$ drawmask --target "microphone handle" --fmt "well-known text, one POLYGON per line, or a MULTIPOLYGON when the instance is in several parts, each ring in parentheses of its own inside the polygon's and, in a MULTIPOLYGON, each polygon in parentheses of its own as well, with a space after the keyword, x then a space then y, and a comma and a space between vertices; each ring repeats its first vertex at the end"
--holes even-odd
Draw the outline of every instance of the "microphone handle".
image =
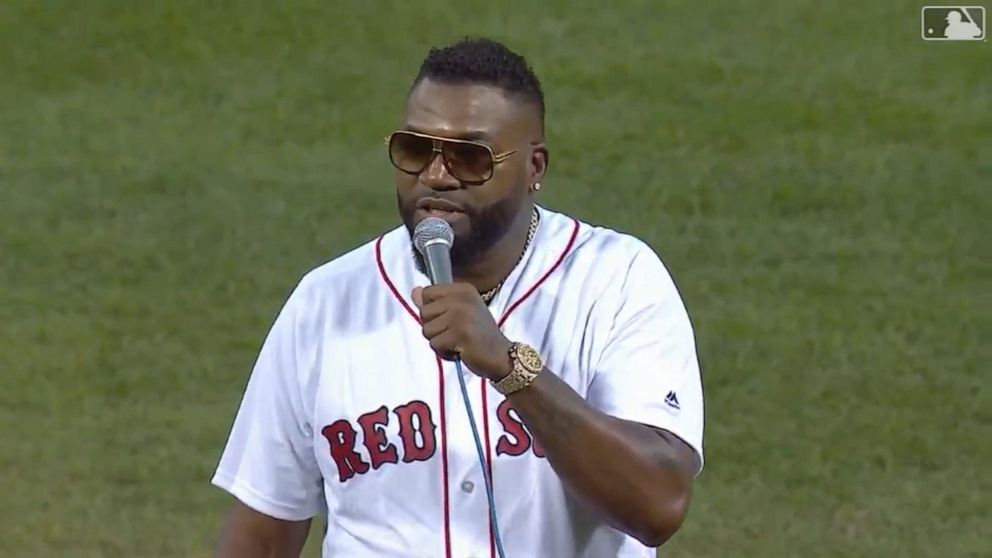
POLYGON ((429 278, 434 285, 452 283, 453 281, 453 276, 450 255, 450 248, 448 244, 442 241, 428 243, 424 248, 424 258, 429 278))

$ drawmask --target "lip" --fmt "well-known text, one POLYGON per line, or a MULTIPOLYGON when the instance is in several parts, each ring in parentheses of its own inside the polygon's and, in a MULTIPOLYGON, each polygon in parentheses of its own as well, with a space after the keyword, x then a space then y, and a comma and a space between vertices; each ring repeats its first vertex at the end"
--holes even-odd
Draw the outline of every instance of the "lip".
POLYGON ((422 208, 416 210, 416 221, 419 222, 419 221, 429 217, 435 217, 440 218, 452 225, 464 218, 465 214, 460 211, 451 211, 435 209, 422 208))
POLYGON ((432 213, 436 212, 459 213, 463 213, 464 211, 461 206, 446 200, 438 198, 421 198, 417 203, 417 208, 424 211, 432 213))

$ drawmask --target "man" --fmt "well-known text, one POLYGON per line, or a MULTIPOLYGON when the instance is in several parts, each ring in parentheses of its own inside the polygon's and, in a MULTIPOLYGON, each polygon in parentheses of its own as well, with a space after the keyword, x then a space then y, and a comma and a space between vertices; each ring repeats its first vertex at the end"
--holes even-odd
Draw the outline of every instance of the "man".
POLYGON ((263 345, 213 482, 238 498, 221 535, 219 557, 298 557, 314 516, 325 512, 324 557, 495 557, 498 535, 507 557, 648 557, 680 527, 689 503, 692 481, 702 466, 703 399, 691 325, 678 292, 660 260, 648 246, 631 236, 591 226, 535 204, 549 160, 544 138, 544 103, 540 84, 523 58, 493 40, 467 40, 429 52, 407 98, 405 125, 388 140, 403 225, 307 274, 286 302, 263 345), (432 286, 410 240, 415 225, 428 216, 442 217, 453 227, 453 284, 432 286), (496 522, 490 518, 485 483, 452 356, 461 357, 471 408, 480 431, 486 472, 492 475, 496 522))

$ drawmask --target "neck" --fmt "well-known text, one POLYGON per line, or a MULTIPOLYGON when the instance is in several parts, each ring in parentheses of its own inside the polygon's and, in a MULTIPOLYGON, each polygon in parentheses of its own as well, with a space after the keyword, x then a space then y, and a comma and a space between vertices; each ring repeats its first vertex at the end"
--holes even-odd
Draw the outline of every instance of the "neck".
POLYGON ((508 233, 488 250, 478 262, 465 268, 457 268, 453 270, 455 281, 471 283, 479 292, 484 292, 495 287, 507 277, 519 261, 527 239, 533 209, 529 203, 527 209, 519 214, 508 233))

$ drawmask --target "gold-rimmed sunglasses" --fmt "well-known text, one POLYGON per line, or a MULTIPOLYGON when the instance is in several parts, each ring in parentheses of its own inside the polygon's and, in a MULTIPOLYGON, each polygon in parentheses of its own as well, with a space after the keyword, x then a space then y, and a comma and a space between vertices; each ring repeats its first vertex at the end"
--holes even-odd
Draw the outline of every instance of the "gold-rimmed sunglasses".
POLYGON ((436 155, 440 153, 444 164, 449 173, 461 182, 471 185, 480 185, 491 179, 496 165, 504 161, 517 150, 511 150, 497 153, 488 145, 478 141, 447 138, 404 130, 399 130, 385 138, 391 163, 399 170, 410 175, 418 175, 428 168, 436 155))

